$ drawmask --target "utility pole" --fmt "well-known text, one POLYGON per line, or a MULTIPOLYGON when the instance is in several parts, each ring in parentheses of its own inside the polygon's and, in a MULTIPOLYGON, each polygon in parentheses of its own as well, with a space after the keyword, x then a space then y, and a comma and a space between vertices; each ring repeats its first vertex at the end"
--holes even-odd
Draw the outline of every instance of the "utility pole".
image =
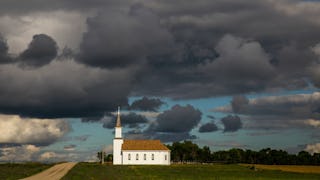
POLYGON ((104 152, 104 148, 102 146, 101 157, 101 164, 104 164, 104 155, 105 157, 104 152))

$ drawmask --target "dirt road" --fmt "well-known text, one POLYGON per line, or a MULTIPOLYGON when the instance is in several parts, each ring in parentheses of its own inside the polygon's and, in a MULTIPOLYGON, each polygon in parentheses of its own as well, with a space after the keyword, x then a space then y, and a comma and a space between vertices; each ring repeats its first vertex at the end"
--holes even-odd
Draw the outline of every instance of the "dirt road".
POLYGON ((69 170, 73 168, 76 164, 75 162, 70 162, 66 163, 58 164, 44 171, 37 174, 24 179, 22 180, 58 180, 62 178, 69 170))

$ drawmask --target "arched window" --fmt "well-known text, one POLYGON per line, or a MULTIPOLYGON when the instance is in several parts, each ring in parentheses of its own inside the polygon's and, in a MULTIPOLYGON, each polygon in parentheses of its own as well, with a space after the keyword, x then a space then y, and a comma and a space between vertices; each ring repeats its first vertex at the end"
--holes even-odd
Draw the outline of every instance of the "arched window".
POLYGON ((152 158, 153 161, 154 159, 154 155, 153 153, 151 158, 152 158))
POLYGON ((144 154, 144 160, 146 160, 146 154, 144 154))
POLYGON ((136 160, 139 160, 139 154, 136 154, 136 160))
POLYGON ((131 154, 128 154, 128 160, 131 160, 131 154))
POLYGON ((165 160, 167 160, 167 155, 165 155, 165 160))

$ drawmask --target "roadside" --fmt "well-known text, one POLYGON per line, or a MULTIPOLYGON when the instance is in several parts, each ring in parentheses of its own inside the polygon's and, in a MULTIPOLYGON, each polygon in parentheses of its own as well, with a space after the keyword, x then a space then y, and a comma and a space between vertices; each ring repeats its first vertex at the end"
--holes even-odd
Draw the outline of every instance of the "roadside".
POLYGON ((44 171, 37 174, 23 179, 24 180, 37 180, 41 179, 52 180, 60 180, 64 175, 68 173, 68 171, 74 167, 77 163, 73 162, 70 162, 66 163, 58 164, 44 171))

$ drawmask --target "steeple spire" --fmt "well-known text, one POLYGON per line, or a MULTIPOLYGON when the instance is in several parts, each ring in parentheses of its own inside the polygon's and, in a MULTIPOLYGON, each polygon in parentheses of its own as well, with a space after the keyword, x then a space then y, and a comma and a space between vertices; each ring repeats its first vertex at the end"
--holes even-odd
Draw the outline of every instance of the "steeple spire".
POLYGON ((120 106, 118 106, 117 119, 116 123, 116 127, 121 127, 120 116, 120 106))

